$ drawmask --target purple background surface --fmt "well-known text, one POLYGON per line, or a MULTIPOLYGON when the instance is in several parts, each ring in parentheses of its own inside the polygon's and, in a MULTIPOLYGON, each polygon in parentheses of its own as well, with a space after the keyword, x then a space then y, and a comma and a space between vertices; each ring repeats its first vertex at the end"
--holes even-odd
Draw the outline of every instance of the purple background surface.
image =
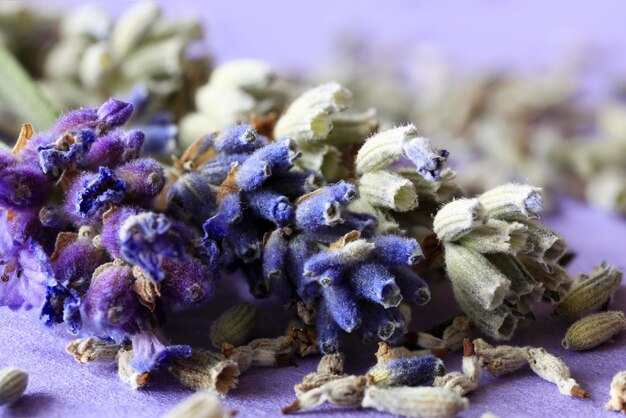
MULTIPOLYGON (((498 67, 539 68, 556 63, 563 54, 582 46, 594 51, 588 57, 601 63, 594 71, 592 82, 602 84, 606 79, 626 71, 626 38, 623 31, 626 3, 619 0, 587 2, 553 1, 478 1, 472 2, 378 1, 341 2, 325 0, 312 2, 276 1, 250 2, 234 1, 206 2, 180 0, 163 4, 168 13, 200 16, 208 25, 208 42, 218 61, 243 57, 262 58, 280 69, 308 68, 322 62, 333 49, 336 33, 359 33, 379 46, 402 49, 423 41, 442 48, 451 61, 465 69, 498 67)), ((64 350, 64 343, 58 335, 40 325, 31 313, 14 313, 0 307, 0 367, 11 365, 28 370, 31 379, 26 396, 11 407, 0 408, 0 416, 82 417, 159 416, 192 392, 171 382, 167 374, 157 376, 146 390, 133 391, 119 382, 114 365, 78 365, 64 350)), ((545 314, 535 322, 522 325, 514 343, 543 346, 566 360, 574 376, 593 397, 589 400, 572 399, 559 394, 555 386, 540 379, 527 369, 500 379, 485 375, 478 390, 469 396, 471 407, 463 416, 475 417, 488 410, 502 417, 519 416, 619 416, 603 409, 612 375, 626 368, 626 336, 617 337, 615 342, 586 353, 569 353, 559 345, 567 325, 545 314)), ((570 266, 570 273, 586 272, 602 260, 626 268, 626 223, 623 218, 595 211, 578 202, 564 199, 560 215, 547 218, 548 223, 562 233, 578 256, 570 266)), ((240 380, 240 385, 224 400, 228 406, 239 410, 242 416, 277 416, 279 408, 293 401, 292 386, 315 367, 317 358, 298 360, 298 368, 250 370, 240 380)), ((190 314, 171 323, 168 327, 178 343, 206 342, 210 320, 220 308, 216 305, 203 312, 190 314)), ((415 313, 418 318, 417 327, 426 328, 456 313, 445 282, 435 286, 433 303, 415 313)), ((264 312, 262 333, 280 334, 286 314, 269 305, 264 312)), ((362 372, 373 360, 374 347, 365 347, 352 352, 348 372, 362 372)), ((298 416, 380 416, 372 412, 355 412, 324 408, 320 411, 298 416)), ((246 295, 228 284, 216 298, 222 305, 246 295)), ((626 287, 621 287, 612 305, 614 309, 626 310, 626 287)), ((117 14, 128 6, 128 2, 99 2, 117 14)), ((459 357, 452 356, 445 360, 449 370, 459 369, 459 357)), ((39 1, 33 3, 41 7, 51 3, 39 1)))

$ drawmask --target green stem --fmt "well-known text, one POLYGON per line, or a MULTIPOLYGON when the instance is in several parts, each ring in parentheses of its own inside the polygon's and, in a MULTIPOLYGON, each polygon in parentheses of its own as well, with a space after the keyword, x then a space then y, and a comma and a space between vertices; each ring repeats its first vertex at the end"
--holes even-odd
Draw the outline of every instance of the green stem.
POLYGON ((12 54, 4 45, 0 45, 0 105, 8 109, 12 112, 23 122, 28 122, 32 124, 36 130, 42 130, 46 128, 54 122, 57 116, 57 112, 54 108, 44 96, 36 84, 21 65, 12 54))

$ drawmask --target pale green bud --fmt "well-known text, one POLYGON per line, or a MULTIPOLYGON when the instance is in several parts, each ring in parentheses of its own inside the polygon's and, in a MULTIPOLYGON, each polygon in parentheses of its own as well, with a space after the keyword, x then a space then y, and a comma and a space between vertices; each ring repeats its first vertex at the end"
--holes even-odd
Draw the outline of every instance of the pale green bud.
POLYGON ((591 349, 609 340, 626 329, 626 319, 623 312, 619 311, 609 311, 593 314, 585 317, 579 320, 570 326, 562 342, 564 348, 571 349, 579 351, 591 349))
POLYGON ((482 225, 486 222, 485 211, 478 199, 458 199, 447 204, 438 211, 433 222, 433 230, 437 236, 441 241, 448 242, 456 241, 471 231, 482 225))

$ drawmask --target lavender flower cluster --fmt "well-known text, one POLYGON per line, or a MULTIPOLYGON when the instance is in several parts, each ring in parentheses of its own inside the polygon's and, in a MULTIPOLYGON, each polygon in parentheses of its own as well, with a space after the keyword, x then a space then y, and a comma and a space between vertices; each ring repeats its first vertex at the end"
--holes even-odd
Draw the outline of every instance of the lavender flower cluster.
POLYGON ((147 373, 170 359, 191 356, 189 346, 170 345, 161 327, 170 310, 206 302, 221 272, 241 271, 255 297, 266 297, 272 292, 286 306, 299 302, 316 311, 319 348, 326 354, 339 351, 341 333, 359 330, 364 339, 394 340, 406 332, 398 306, 403 299, 423 305, 430 297, 427 285, 410 267, 423 259, 418 241, 395 235, 377 235, 375 217, 345 210, 345 206, 359 196, 356 186, 345 181, 328 185, 319 173, 296 170, 293 162, 302 155, 291 138, 272 140, 256 133, 249 125, 236 125, 197 140, 171 168, 141 156, 144 133, 122 128, 133 113, 133 105, 112 98, 98 108, 84 108, 63 115, 48 131, 35 134, 26 123, 13 152, 0 152, 0 305, 15 309, 38 309, 46 325, 66 324, 69 333, 91 335, 132 349, 131 367, 136 374, 147 373))

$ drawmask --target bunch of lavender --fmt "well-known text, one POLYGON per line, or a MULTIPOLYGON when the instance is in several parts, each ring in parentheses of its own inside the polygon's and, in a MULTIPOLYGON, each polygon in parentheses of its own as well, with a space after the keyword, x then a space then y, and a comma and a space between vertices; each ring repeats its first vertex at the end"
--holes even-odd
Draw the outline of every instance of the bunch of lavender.
POLYGON ((300 301, 316 312, 319 348, 326 353, 337 352, 341 333, 359 330, 364 338, 392 340, 404 335, 405 323, 397 308, 403 297, 423 305, 431 297, 426 284, 409 268, 421 259, 421 249, 416 240, 394 235, 376 235, 376 219, 370 215, 346 211, 343 207, 358 197, 357 187, 344 181, 321 187, 325 180, 317 173, 298 170, 293 166, 301 155, 294 140, 287 137, 274 141, 257 134, 249 125, 236 125, 222 131, 219 135, 205 137, 196 142, 178 165, 189 170, 172 185, 168 192, 168 207, 172 212, 184 214, 193 222, 204 221, 203 253, 209 256, 220 254, 220 268, 229 271, 241 270, 255 296, 264 298, 272 290, 279 301, 287 306, 300 301), (209 160, 205 158, 207 149, 216 154, 209 160))
POLYGON ((144 138, 142 131, 122 129, 134 110, 131 104, 111 99, 99 107, 85 108, 64 114, 48 131, 35 134, 30 124, 25 124, 13 152, 0 152, 0 230, 2 234, 0 253, 2 280, 0 284, 0 305, 15 309, 39 308, 41 319, 48 325, 65 323, 70 333, 92 334, 102 340, 130 346, 125 357, 129 364, 120 364, 139 380, 169 358, 190 356, 191 347, 170 345, 160 327, 168 311, 175 307, 199 303, 211 293, 214 277, 208 264, 202 261, 188 244, 197 236, 194 230, 176 219, 153 210, 155 199, 166 183, 163 167, 155 160, 138 158, 144 138))

